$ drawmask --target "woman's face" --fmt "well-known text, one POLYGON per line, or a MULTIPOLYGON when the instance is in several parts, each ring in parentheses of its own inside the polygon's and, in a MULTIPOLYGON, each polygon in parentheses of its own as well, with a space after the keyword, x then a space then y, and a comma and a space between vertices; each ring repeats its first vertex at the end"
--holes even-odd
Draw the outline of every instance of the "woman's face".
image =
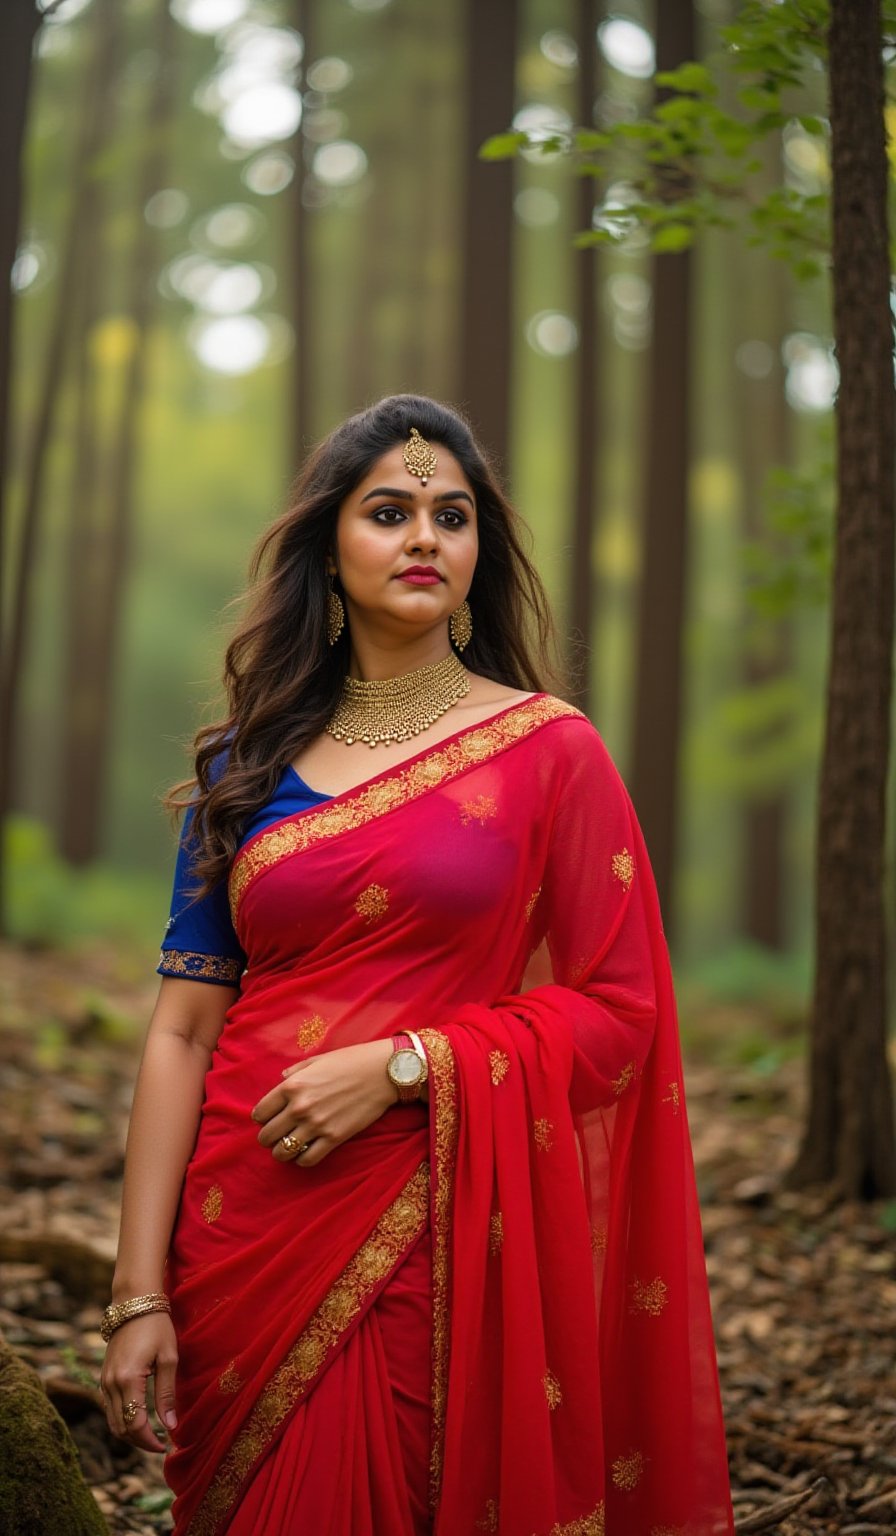
POLYGON ((404 444, 398 444, 375 462, 370 471, 340 506, 336 528, 336 562, 349 607, 378 627, 385 621, 419 630, 447 621, 469 592, 478 553, 477 514, 473 490, 456 459, 442 445, 434 444, 438 466, 425 485, 404 466, 404 444), (414 566, 433 567, 441 579, 428 585, 401 579, 403 572, 414 566))

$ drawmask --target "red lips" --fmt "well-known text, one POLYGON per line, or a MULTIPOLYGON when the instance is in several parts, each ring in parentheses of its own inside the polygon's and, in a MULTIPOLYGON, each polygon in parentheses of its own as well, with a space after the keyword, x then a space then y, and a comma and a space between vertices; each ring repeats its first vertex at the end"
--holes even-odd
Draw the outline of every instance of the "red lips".
POLYGON ((425 575, 441 578, 441 574, 433 566, 428 566, 412 565, 398 575, 402 577, 416 574, 425 575))

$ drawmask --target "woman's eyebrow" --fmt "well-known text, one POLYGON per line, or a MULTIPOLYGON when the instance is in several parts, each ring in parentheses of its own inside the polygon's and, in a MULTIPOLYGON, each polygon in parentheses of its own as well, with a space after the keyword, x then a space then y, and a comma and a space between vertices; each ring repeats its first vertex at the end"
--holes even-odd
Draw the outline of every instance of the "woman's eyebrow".
MULTIPOLYGON (((365 494, 362 498, 362 503, 376 496, 385 495, 395 498, 406 500, 413 500, 413 493, 406 490, 386 487, 378 487, 365 494)), ((451 492, 442 493, 435 497, 436 502, 452 501, 466 499, 473 508, 474 504, 473 499, 465 490, 456 490, 451 492)))

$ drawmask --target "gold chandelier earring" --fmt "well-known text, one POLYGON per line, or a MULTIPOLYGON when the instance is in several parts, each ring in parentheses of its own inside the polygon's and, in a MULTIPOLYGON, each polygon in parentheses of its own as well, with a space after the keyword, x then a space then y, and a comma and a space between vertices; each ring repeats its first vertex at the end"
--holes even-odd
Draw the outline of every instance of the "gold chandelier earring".
POLYGON ((462 651, 469 642, 472 635, 472 616, 469 604, 466 599, 452 613, 449 620, 449 631, 451 638, 458 650, 462 651))
POLYGON ((328 594, 327 605, 327 633, 328 641, 331 646, 335 644, 344 627, 345 619, 345 610, 341 598, 331 584, 328 594))

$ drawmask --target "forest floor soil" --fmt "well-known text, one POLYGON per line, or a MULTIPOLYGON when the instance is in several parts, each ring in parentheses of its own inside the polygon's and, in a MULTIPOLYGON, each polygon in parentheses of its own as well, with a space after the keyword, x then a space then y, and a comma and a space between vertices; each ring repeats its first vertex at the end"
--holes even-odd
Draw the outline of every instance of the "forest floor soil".
MULTIPOLYGON (((774 1531, 788 1536, 883 1536, 896 1530, 896 1379, 893 1372, 896 1289, 896 1204, 838 1204, 829 1192, 785 1193, 780 1182, 796 1150, 803 1105, 803 1064, 787 1052, 756 1065, 723 1065, 706 1043, 716 1037, 775 1029, 756 1008, 713 1005, 695 1033, 701 1044, 686 1053, 685 1087, 702 1208, 738 1529, 745 1536, 774 1531)), ((111 1279, 128 1108, 142 1035, 157 990, 154 977, 136 984, 109 948, 66 954, 0 944, 0 1332, 33 1367, 76 1440, 87 1480, 115 1536, 151 1536, 171 1529, 160 1461, 113 1438, 106 1429, 97 1387, 103 1348, 98 1326, 111 1279)))

